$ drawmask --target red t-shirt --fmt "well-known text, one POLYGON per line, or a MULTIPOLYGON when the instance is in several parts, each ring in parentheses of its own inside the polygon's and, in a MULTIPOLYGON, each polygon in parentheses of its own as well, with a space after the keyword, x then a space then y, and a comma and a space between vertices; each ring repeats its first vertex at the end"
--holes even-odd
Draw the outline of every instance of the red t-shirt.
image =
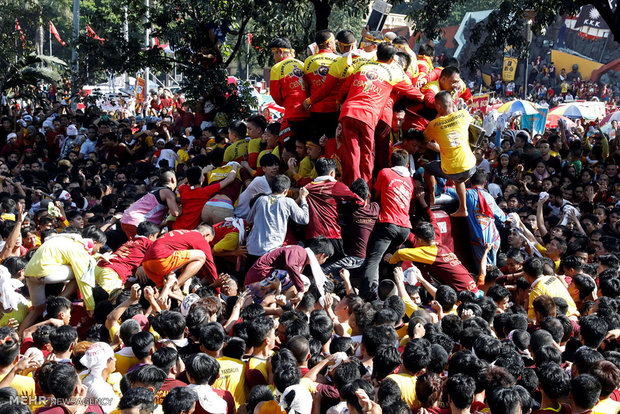
POLYGON ((192 250, 200 250, 204 252, 206 259, 204 266, 207 270, 209 277, 212 281, 217 279, 217 271, 213 259, 210 246, 202 234, 194 230, 174 230, 165 234, 155 241, 149 249, 144 257, 144 261, 166 258, 171 256, 175 251, 192 250))
POLYGON ((373 128, 377 125, 387 101, 393 89, 400 92, 408 98, 419 101, 423 100, 423 95, 411 82, 400 66, 376 61, 372 61, 363 65, 351 76, 346 81, 342 86, 339 95, 339 100, 343 101, 343 96, 348 95, 341 111, 340 118, 350 117, 365 123, 373 128))
POLYGON ((303 282, 300 277, 308 259, 308 255, 304 247, 297 245, 292 245, 276 249, 264 255, 251 267, 246 276, 244 282, 246 286, 265 279, 271 275, 274 270, 283 270, 288 272, 291 281, 300 292, 304 290, 303 282))
POLYGON ((173 230, 187 229, 192 230, 196 228, 200 223, 200 218, 202 210, 206 202, 221 189, 221 184, 220 182, 204 187, 194 187, 187 185, 181 185, 178 190, 180 195, 182 207, 182 213, 172 225, 173 230))
POLYGON ((380 195, 380 201, 381 209, 379 215, 379 222, 384 223, 391 223, 403 227, 411 228, 411 224, 409 216, 410 203, 414 190, 414 186, 411 177, 406 176, 402 176, 391 168, 384 168, 379 173, 374 188, 380 195))
POLYGON ((130 277, 141 264, 146 253, 153 243, 154 242, 145 237, 141 236, 137 236, 125 243, 118 249, 114 253, 115 256, 110 261, 100 260, 97 265, 98 266, 104 268, 110 268, 116 272, 122 280, 124 285, 128 277, 130 277))
POLYGON ((305 237, 309 240, 323 234, 328 239, 342 239, 341 229, 338 223, 338 205, 347 201, 354 201, 359 205, 363 205, 363 201, 344 184, 337 181, 324 180, 326 181, 314 181, 305 186, 309 193, 307 199, 309 210, 309 224, 305 229, 305 237))

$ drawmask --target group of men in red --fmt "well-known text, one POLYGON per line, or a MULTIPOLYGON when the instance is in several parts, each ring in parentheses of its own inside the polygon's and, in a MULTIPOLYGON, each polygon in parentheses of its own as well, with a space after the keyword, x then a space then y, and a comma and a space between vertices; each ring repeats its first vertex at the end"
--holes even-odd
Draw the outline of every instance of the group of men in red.
POLYGON ((457 61, 453 58, 444 63, 446 67, 432 67, 434 48, 426 44, 420 45, 418 56, 409 48, 407 39, 400 37, 389 40, 380 32, 365 32, 359 49, 354 33, 346 29, 335 34, 329 30, 321 30, 316 34, 314 47, 309 47, 309 55, 304 62, 297 60, 289 39, 277 37, 269 44, 276 64, 271 68, 270 93, 277 104, 285 108, 282 131, 291 131, 294 137, 311 140, 323 136, 329 139, 338 138, 335 145, 326 145, 325 157, 337 157, 341 161, 343 182, 348 185, 362 177, 370 186, 375 171, 387 166, 392 143, 390 138, 394 104, 406 110, 402 128, 424 130, 427 124, 436 117, 435 96, 440 91, 449 91, 456 104, 461 99, 467 102, 472 94, 461 79, 457 61), (339 124, 342 134, 337 134, 339 124))

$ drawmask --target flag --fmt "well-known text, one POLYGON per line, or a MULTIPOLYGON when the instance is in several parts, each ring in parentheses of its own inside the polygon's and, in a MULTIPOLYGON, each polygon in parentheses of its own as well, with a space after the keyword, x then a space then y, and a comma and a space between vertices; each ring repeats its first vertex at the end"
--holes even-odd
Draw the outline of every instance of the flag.
POLYGON ((25 47, 25 36, 19 23, 17 17, 15 20, 15 31, 21 34, 20 35, 22 45, 22 49, 26 48, 25 47))
POLYGON ((103 43, 106 39, 99 37, 89 25, 87 25, 87 36, 100 41, 103 43))
POLYGON ((55 26, 51 20, 50 23, 50 31, 53 36, 54 34, 54 36, 59 43, 64 46, 65 44, 65 42, 61 39, 59 34, 55 26))
POLYGON ((248 33, 248 44, 252 45, 250 44, 252 44, 253 35, 250 33, 248 33))

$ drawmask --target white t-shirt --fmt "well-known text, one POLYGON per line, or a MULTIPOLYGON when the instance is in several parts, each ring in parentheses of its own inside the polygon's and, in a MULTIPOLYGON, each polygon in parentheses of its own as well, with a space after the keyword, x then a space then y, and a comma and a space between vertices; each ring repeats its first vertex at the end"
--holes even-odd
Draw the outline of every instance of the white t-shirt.
POLYGON ((241 193, 238 199, 237 206, 234 212, 236 217, 247 219, 250 212, 250 202, 257 194, 271 194, 271 189, 265 176, 260 176, 253 179, 246 189, 241 193))
POLYGON ((159 169, 160 165, 160 161, 164 159, 168 161, 168 166, 171 168, 175 168, 176 164, 179 160, 179 156, 176 153, 176 152, 170 149, 162 149, 162 150, 156 164, 159 169))

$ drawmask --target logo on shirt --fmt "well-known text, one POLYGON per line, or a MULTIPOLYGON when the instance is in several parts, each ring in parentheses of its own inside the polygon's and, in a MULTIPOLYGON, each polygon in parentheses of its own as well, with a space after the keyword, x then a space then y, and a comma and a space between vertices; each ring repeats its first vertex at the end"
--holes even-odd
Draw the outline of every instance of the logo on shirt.
POLYGON ((377 79, 378 79, 379 75, 378 74, 375 70, 371 70, 367 72, 366 73, 366 77, 369 81, 373 81, 377 79))
POLYGON ((292 74, 297 77, 300 78, 304 77, 303 76, 303 73, 301 69, 298 67, 294 67, 292 71, 292 74))
POLYGON ((324 77, 328 74, 329 70, 329 67, 322 65, 318 68, 318 70, 317 71, 319 75, 324 77))

